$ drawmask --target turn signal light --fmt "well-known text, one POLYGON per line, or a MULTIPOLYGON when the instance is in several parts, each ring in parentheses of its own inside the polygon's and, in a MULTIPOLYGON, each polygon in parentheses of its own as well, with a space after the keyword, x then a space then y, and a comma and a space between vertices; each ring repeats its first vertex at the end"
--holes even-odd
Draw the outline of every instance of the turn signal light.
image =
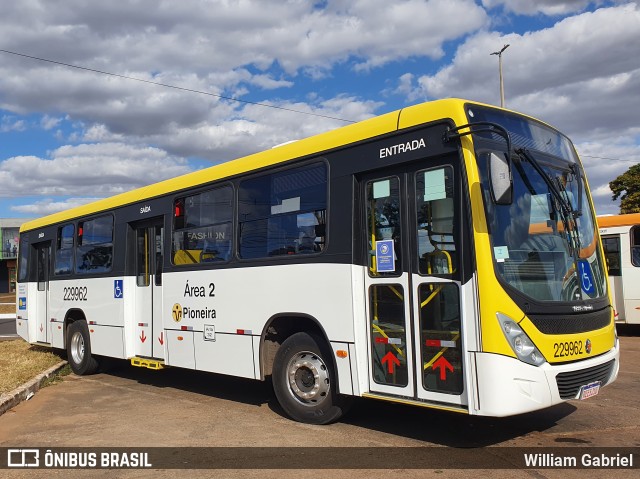
POLYGON ((340 358, 345 358, 348 356, 348 352, 344 350, 337 350, 336 352, 336 356, 340 358))

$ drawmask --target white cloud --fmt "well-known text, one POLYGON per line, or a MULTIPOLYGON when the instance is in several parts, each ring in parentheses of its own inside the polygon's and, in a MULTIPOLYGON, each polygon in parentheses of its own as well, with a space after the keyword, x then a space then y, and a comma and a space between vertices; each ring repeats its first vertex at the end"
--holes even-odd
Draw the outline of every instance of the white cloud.
POLYGON ((640 149, 638 145, 640 141, 640 134, 636 137, 611 136, 605 141, 586 141, 576 144, 576 148, 581 157, 592 191, 598 214, 619 214, 619 200, 612 201, 612 193, 609 187, 609 182, 625 172, 632 166, 640 162, 640 149))
POLYGON ((640 58, 637 54, 637 42, 640 29, 640 8, 632 3, 566 18, 550 28, 521 35, 515 34, 500 35, 496 32, 480 32, 459 46, 452 62, 433 75, 419 77, 417 86, 423 97, 463 96, 495 103, 499 99, 498 78, 498 60, 489 54, 504 44, 510 44, 510 48, 503 53, 503 67, 507 105, 516 106, 519 97, 545 91, 550 88, 567 87, 583 82, 623 74, 635 75, 640 66, 640 58))
MULTIPOLYGON (((483 6, 489 9, 494 8, 502 5, 506 11, 524 15, 534 15, 540 13, 551 16, 567 14, 581 11, 593 2, 591 0, 537 0, 533 1, 529 0, 482 0, 483 6)), ((604 2, 599 1, 594 3, 600 4, 604 2)))
POLYGON ((24 120, 19 120, 14 117, 4 115, 0 120, 0 132, 4 133, 12 131, 25 131, 27 127, 24 120))
POLYGON ((101 199, 102 198, 83 197, 81 198, 69 198, 65 200, 55 200, 51 198, 43 199, 30 204, 12 206, 10 210, 35 217, 48 215, 54 213, 79 206, 101 199))
POLYGON ((123 73, 127 71, 192 71, 201 75, 232 70, 241 65, 252 65, 259 69, 268 69, 276 60, 290 73, 306 66, 329 66, 352 55, 360 56, 366 64, 375 65, 416 55, 437 58, 442 55, 442 43, 476 30, 488 21, 485 11, 472 0, 402 0, 391 2, 384 0, 329 0, 319 9, 315 2, 304 0, 246 0, 241 2, 213 1, 192 1, 177 3, 170 0, 145 0, 87 5, 83 0, 70 0, 58 5, 42 0, 5 5, 3 11, 4 27, 0 33, 0 41, 5 49, 30 50, 26 53, 71 63, 90 64, 90 68, 107 68, 123 73), (455 18, 456 22, 442 21, 443 18, 455 18))
POLYGON ((293 82, 284 80, 274 80, 271 76, 267 75, 255 75, 250 79, 250 83, 257 86, 261 87, 263 89, 268 90, 280 88, 288 88, 293 86, 295 84, 293 82))
POLYGON ((313 109, 307 103, 273 102, 262 102, 279 108, 268 108, 258 105, 246 105, 237 111, 237 116, 215 123, 204 121, 197 125, 176 128, 169 137, 150 135, 145 138, 148 143, 161 144, 170 151, 185 157, 197 156, 218 162, 257 152, 287 141, 303 138, 348 124, 334 119, 340 118, 358 121, 372 116, 381 103, 373 101, 361 101, 353 97, 341 96, 332 99, 324 100, 317 99, 313 109), (288 109, 314 114, 310 115, 293 114, 288 109))
POLYGON ((0 197, 13 197, 38 195, 53 196, 108 196, 126 191, 171 177, 187 173, 191 170, 184 159, 173 157, 160 149, 148 147, 138 147, 114 143, 103 143, 61 147, 52 152, 50 160, 31 156, 19 156, 10 158, 0 164, 0 197))
MULTIPOLYGON (((66 139, 71 142, 101 142, 155 145, 172 155, 201 157, 215 162, 248 153, 294 138, 300 138, 345 124, 337 121, 226 101, 214 95, 231 96, 312 113, 355 120, 370 117, 383 103, 360 99, 343 91, 322 92, 311 103, 283 99, 303 76, 305 81, 330 76, 333 68, 344 63, 365 81, 366 71, 392 62, 421 57, 436 59, 443 57, 443 43, 462 37, 489 24, 487 13, 473 0, 329 0, 320 4, 307 0, 245 0, 241 2, 193 0, 181 3, 168 0, 142 0, 88 5, 84 0, 69 0, 60 5, 43 0, 7 3, 0 18, 0 43, 4 49, 141 79, 143 83, 4 54, 0 63, 0 108, 15 113, 65 112, 67 121, 74 129, 66 139), (154 82, 209 93, 210 97, 145 83, 154 82), (269 92, 269 100, 259 97, 260 92, 269 92), (441 19, 456 18, 455 23, 441 19)), ((53 129, 61 122, 49 113, 40 125, 53 129)))
MULTIPOLYGON (((148 175, 148 182, 188 170, 184 157, 194 156, 218 162, 344 125, 340 121, 227 101, 214 95, 232 96, 297 110, 353 120, 368 118, 381 108, 382 103, 366 99, 369 80, 386 64, 390 70, 404 61, 413 68, 422 59, 441 60, 446 46, 466 38, 449 64, 436 73, 422 76, 406 69, 394 91, 409 101, 457 96, 497 103, 497 60, 488 54, 508 42, 511 46, 504 56, 507 104, 551 122, 580 142, 605 146, 612 135, 626 139, 631 148, 637 148, 637 112, 640 108, 640 61, 636 51, 639 13, 636 2, 570 17, 543 31, 508 35, 487 31, 491 21, 485 8, 524 15, 554 15, 581 11, 589 2, 582 0, 526 2, 522 0, 341 0, 244 0, 236 3, 223 0, 145 0, 93 3, 77 0, 58 2, 34 0, 5 4, 0 19, 0 44, 6 49, 203 92, 208 96, 73 69, 4 54, 0 63, 0 108, 12 113, 42 116, 41 127, 70 142, 104 143, 105 152, 94 144, 58 148, 47 158, 19 155, 0 163, 0 186, 20 179, 20 195, 32 189, 47 195, 111 194, 132 187, 148 175), (325 90, 319 79, 331 80, 350 71, 344 89, 325 90), (317 86, 317 91, 300 93, 295 87, 305 82, 317 86), (123 175, 105 167, 108 162, 123 175)), ((0 123, 0 131, 27 129, 25 120, 13 117, 0 123)))
MULTIPOLYGON (((616 158, 617 143, 626 145, 632 157, 640 159, 640 127, 637 113, 640 109, 640 57, 637 52, 640 27, 640 7, 632 3, 569 17, 546 29, 520 35, 515 33, 504 35, 494 32, 480 32, 459 46, 451 63, 432 75, 426 75, 415 79, 405 76, 400 77, 398 89, 410 96, 433 99, 438 97, 457 96, 499 105, 498 61, 489 54, 508 42, 510 47, 503 55, 506 106, 547 121, 569 135, 579 145, 588 144, 593 151, 602 151, 599 156, 616 158)), ((614 160, 614 164, 605 167, 590 161, 585 161, 588 176, 595 191, 602 192, 602 187, 630 165, 614 160)), ((596 199, 598 209, 609 208, 610 204, 602 196, 596 199)))
POLYGON ((41 119, 40 122, 41 127, 45 130, 51 130, 55 128, 61 123, 62 119, 63 118, 56 118, 45 114, 41 119))

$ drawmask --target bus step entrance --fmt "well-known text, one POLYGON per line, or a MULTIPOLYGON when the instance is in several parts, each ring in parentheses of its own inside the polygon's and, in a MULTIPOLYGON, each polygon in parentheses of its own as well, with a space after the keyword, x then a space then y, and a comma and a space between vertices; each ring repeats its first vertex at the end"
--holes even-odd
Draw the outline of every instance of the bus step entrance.
POLYGON ((165 365, 163 361, 150 359, 148 358, 135 357, 131 359, 131 365, 138 367, 143 367, 154 370, 164 369, 165 365))

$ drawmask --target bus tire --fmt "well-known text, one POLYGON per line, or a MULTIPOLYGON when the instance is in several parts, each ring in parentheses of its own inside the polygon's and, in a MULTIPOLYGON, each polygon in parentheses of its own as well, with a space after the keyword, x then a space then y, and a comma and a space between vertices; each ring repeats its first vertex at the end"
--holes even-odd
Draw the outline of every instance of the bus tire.
POLYGON ((291 335, 283 342, 275 355, 272 376, 272 381, 275 394, 279 403, 289 417, 300 422, 312 424, 328 424, 337 420, 346 412, 346 399, 337 394, 336 377, 331 361, 330 350, 324 341, 316 336, 302 332, 291 335))
POLYGON ((86 321, 82 320, 78 320, 71 323, 68 328, 67 337, 67 356, 69 364, 73 372, 78 375, 89 375, 95 373, 98 368, 98 362, 91 354, 90 340, 88 327, 86 321))

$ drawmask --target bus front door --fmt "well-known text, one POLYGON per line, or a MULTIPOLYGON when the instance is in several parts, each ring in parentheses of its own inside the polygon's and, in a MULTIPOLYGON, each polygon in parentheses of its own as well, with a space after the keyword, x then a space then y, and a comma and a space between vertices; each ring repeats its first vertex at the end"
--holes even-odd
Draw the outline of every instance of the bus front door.
POLYGON ((34 316, 36 328, 35 337, 37 342, 44 343, 49 343, 49 329, 50 323, 48 319, 49 295, 49 282, 51 262, 51 243, 47 242, 34 245, 32 252, 36 254, 37 285, 35 307, 35 314, 34 316))
POLYGON ((387 169, 375 175, 368 175, 359 179, 362 190, 364 244, 368 265, 365 277, 369 364, 369 388, 371 393, 433 403, 463 410, 467 404, 463 367, 461 292, 458 271, 459 234, 454 218, 459 217, 458 194, 453 165, 442 164, 428 169, 417 167, 387 169))
POLYGON ((135 298, 136 324, 135 352, 137 356, 159 359, 164 359, 164 348, 165 340, 162 322, 162 278, 164 221, 161 216, 144 222, 132 225, 132 234, 136 252, 135 265, 136 285, 135 298))

